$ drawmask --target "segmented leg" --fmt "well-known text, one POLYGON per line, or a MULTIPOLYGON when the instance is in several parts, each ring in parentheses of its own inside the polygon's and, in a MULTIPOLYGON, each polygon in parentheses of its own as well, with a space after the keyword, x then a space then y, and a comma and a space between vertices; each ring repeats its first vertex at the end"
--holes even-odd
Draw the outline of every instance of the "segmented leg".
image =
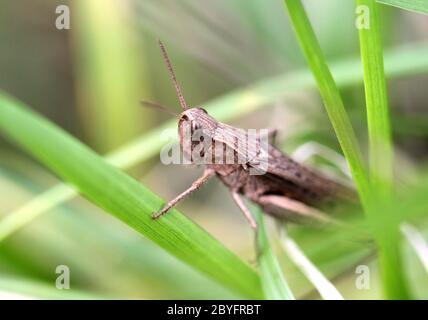
POLYGON ((232 198, 241 210, 243 212, 244 216, 247 220, 252 228, 256 230, 257 230, 257 224, 253 217, 252 216, 250 211, 247 207, 238 193, 234 191, 231 191, 232 198))
POLYGON ((165 214, 180 201, 188 196, 192 193, 197 190, 204 184, 213 176, 215 175, 215 171, 213 169, 207 168, 204 172, 202 176, 192 183, 192 185, 186 190, 175 198, 170 201, 159 211, 153 214, 151 218, 156 219, 165 214))
POLYGON ((287 219, 292 220, 300 220, 315 221, 332 224, 341 224, 338 221, 330 217, 325 213, 313 207, 307 205, 302 202, 287 198, 283 196, 271 195, 266 195, 259 198, 257 202, 265 208, 266 212, 271 214, 279 218, 287 219))

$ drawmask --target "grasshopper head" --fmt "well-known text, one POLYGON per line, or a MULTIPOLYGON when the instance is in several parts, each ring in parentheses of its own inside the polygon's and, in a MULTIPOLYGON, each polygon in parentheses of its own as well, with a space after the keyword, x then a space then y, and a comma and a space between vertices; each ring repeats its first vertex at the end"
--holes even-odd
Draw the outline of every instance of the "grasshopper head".
POLYGON ((191 125, 191 127, 195 129, 199 129, 201 124, 200 121, 207 117, 211 118, 208 114, 206 110, 202 108, 190 108, 181 113, 179 117, 179 126, 180 128, 180 124, 186 124, 184 123, 191 125))
POLYGON ((201 152, 204 152, 201 144, 207 144, 212 136, 212 132, 214 132, 216 123, 215 119, 210 116, 207 111, 201 108, 191 108, 187 109, 180 114, 178 125, 178 131, 180 140, 180 144, 185 155, 189 156, 198 145, 200 146, 201 152))
POLYGON ((216 120, 209 115, 205 109, 201 108, 190 108, 181 113, 179 117, 178 127, 180 136, 187 130, 192 136, 196 131, 204 131, 207 135, 213 128, 215 129, 216 120))

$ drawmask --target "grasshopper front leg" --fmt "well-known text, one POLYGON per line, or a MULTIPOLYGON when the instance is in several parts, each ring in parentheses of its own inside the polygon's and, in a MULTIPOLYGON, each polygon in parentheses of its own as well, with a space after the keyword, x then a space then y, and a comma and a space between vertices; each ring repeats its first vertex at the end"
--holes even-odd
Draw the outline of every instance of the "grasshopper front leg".
POLYGON ((188 196, 192 193, 197 190, 204 184, 213 176, 215 175, 215 171, 210 168, 206 168, 202 176, 192 183, 192 184, 189 188, 172 200, 167 203, 161 210, 153 214, 152 217, 153 219, 157 219, 161 216, 165 214, 180 201, 188 196))

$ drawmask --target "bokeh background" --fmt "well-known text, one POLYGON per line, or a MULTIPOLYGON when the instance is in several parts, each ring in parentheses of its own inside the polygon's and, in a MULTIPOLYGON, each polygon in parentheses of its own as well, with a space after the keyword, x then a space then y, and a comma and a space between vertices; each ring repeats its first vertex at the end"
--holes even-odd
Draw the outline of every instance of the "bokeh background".
MULTIPOLYGON (((68 1, 40 0, 0 1, 0 89, 17 97, 101 154, 115 150, 135 138, 149 132, 171 118, 168 114, 139 106, 140 99, 156 101, 178 112, 179 106, 157 44, 158 37, 164 41, 188 103, 193 106, 201 106, 217 97, 255 83, 268 83, 271 79, 307 68, 281 0, 78 0, 68 1), (71 26, 70 30, 57 30, 55 8, 62 3, 70 7, 71 26)), ((22 227, 0 240, 0 297, 63 298, 140 298, 147 299, 190 298, 240 298, 163 251, 134 231, 82 198, 78 197, 26 222, 22 227), (71 290, 57 290, 55 286, 57 265, 68 265, 71 271, 71 290)), ((398 173, 405 182, 417 181, 419 169, 425 167, 428 159, 428 72, 426 68, 387 79, 398 173)), ((290 154, 300 147, 300 154, 318 144, 332 152, 340 149, 316 89, 307 89, 280 97, 273 103, 229 122, 235 126, 249 128, 277 127, 282 148, 290 154)), ((347 298, 381 298, 376 259, 369 244, 335 238, 332 234, 296 227, 296 238, 309 256, 347 298), (357 290, 355 267, 361 264, 371 266, 370 290, 357 290)), ((213 181, 180 205, 180 209, 249 264, 254 264, 253 236, 246 222, 219 181, 213 181)), ((0 228, 4 218, 59 182, 49 171, 0 136, 0 228)), ((332 64, 348 59, 359 59, 358 31, 355 27, 355 3, 350 0, 309 0, 304 3, 325 55, 332 64)), ((428 44, 428 16, 385 6, 381 6, 383 39, 386 52, 428 44)), ((128 172, 165 199, 170 199, 185 189, 201 172, 202 168, 162 165, 156 156, 130 167, 128 172)), ((364 94, 362 81, 339 87, 363 150, 367 147, 364 94)), ((426 270, 412 249, 403 244, 409 283, 416 298, 428 298, 428 278, 426 270)), ((293 291, 299 298, 319 298, 312 286, 286 256, 280 255, 281 265, 293 291)), ((314 157, 309 161, 329 171, 336 169, 325 161, 314 157)), ((417 223, 418 230, 428 235, 428 225, 422 216, 417 223)))

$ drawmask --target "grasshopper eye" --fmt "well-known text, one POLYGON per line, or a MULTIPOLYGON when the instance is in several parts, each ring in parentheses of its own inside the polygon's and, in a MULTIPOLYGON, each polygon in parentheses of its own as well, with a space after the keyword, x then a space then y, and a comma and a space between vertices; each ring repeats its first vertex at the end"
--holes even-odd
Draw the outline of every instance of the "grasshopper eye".
POLYGON ((189 119, 187 115, 182 115, 181 120, 186 121, 190 120, 189 119))
POLYGON ((191 127, 193 131, 195 131, 199 129, 199 128, 198 124, 194 121, 191 121, 191 127))

